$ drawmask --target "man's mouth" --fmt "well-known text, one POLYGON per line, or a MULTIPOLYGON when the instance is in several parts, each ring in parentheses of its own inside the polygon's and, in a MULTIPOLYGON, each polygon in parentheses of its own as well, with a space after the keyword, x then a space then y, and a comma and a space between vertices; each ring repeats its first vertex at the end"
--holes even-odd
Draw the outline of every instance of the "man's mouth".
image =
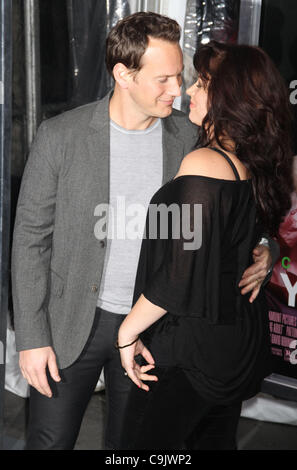
POLYGON ((170 99, 172 100, 158 100, 169 106, 173 105, 174 100, 170 99))

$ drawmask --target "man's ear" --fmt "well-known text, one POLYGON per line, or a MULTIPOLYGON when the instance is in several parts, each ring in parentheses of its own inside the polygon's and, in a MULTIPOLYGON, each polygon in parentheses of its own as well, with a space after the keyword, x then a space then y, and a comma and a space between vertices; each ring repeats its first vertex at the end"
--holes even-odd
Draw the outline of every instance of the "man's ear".
POLYGON ((113 75, 115 80, 119 85, 121 88, 126 89, 128 88, 129 83, 133 78, 130 68, 129 70, 125 65, 121 63, 118 63, 114 66, 113 71, 113 75))

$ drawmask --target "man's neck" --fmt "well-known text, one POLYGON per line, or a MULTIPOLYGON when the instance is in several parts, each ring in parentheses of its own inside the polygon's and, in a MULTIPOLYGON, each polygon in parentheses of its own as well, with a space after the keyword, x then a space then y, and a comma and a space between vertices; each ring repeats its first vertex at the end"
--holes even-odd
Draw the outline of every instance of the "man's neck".
POLYGON ((137 110, 127 102, 127 98, 123 95, 115 90, 109 104, 109 111, 110 119, 120 126, 128 130, 144 130, 150 127, 159 118, 151 116, 146 116, 142 113, 137 110))

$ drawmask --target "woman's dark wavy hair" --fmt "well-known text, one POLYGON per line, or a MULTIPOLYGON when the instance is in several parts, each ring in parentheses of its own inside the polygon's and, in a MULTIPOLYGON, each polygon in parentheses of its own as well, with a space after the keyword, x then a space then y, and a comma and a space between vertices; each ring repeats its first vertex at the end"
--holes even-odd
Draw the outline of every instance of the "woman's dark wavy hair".
POLYGON ((208 112, 202 123, 199 144, 203 146, 211 145, 211 138, 209 129, 213 129, 216 141, 226 150, 230 150, 227 145, 229 138, 236 144, 235 151, 237 156, 250 171, 256 200, 258 219, 266 232, 272 236, 276 235, 283 217, 289 209, 291 204, 290 195, 293 190, 291 133, 292 115, 290 107, 288 90, 276 67, 266 53, 258 47, 243 45, 222 44, 212 40, 208 45, 200 46, 194 57, 194 65, 204 85, 208 87, 208 112))

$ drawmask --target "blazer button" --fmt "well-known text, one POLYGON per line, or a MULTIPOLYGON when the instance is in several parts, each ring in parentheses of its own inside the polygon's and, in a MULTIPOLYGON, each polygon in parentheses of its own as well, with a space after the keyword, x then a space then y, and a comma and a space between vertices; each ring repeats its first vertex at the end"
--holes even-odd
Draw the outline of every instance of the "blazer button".
POLYGON ((95 293, 98 291, 98 286, 96 285, 92 285, 91 290, 94 294, 95 293))
POLYGON ((103 240, 100 241, 100 245, 103 249, 105 246, 105 241, 103 240))

